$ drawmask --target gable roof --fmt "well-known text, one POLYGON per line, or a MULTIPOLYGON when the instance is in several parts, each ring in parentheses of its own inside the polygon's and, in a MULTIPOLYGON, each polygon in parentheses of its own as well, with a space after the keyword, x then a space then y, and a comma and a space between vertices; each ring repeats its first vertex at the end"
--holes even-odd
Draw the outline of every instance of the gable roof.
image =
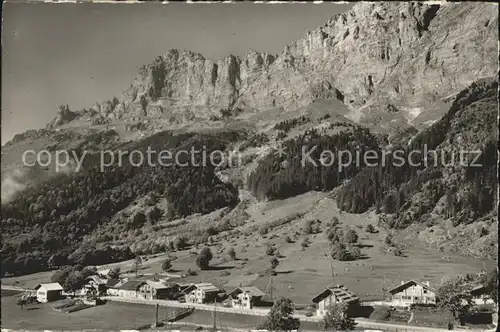
POLYGON ((112 269, 110 268, 106 268, 108 269, 101 269, 96 272, 100 275, 106 276, 110 273, 112 269))
POLYGON ((63 287, 58 283, 43 283, 36 286, 35 289, 36 290, 40 288, 43 288, 48 291, 62 291, 63 289, 63 287))
POLYGON ((403 290, 415 285, 418 285, 425 289, 430 291, 435 292, 435 290, 428 285, 423 283, 418 282, 414 280, 410 280, 408 281, 403 283, 389 290, 389 293, 394 294, 398 293, 403 290))
POLYGON ((487 293, 487 288, 485 285, 481 284, 472 284, 470 288, 470 293, 474 296, 478 295, 482 295, 486 293, 487 293))
POLYGON ((97 275, 92 275, 86 278, 86 282, 90 281, 88 280, 92 280, 96 283, 100 285, 102 284, 106 284, 107 280, 106 279, 101 277, 97 275))
POLYGON ((116 278, 115 279, 111 278, 106 280, 106 287, 112 287, 118 284, 119 282, 120 284, 120 279, 116 278))
POLYGON ((250 296, 255 297, 261 297, 265 295, 265 293, 263 292, 258 288, 254 286, 248 286, 246 287, 239 287, 232 291, 229 295, 232 296, 239 295, 237 294, 244 293, 248 293, 250 296))
POLYGON ((342 302, 346 302, 346 303, 358 300, 360 299, 352 292, 348 290, 348 289, 341 285, 336 285, 338 286, 330 286, 321 293, 316 296, 312 300, 313 303, 317 303, 321 301, 325 298, 331 295, 335 295, 338 300, 342 302))
POLYGON ((119 285, 117 285, 113 288, 115 288, 123 290, 129 290, 136 291, 139 286, 144 283, 146 282, 142 280, 129 280, 119 285))
POLYGON ((148 280, 146 282, 151 288, 158 289, 166 289, 172 287, 164 283, 158 281, 148 280))
POLYGON ((190 285, 183 290, 183 292, 190 292, 194 289, 198 289, 203 291, 206 292, 219 292, 220 290, 219 288, 214 285, 210 283, 197 283, 199 284, 194 284, 190 285))

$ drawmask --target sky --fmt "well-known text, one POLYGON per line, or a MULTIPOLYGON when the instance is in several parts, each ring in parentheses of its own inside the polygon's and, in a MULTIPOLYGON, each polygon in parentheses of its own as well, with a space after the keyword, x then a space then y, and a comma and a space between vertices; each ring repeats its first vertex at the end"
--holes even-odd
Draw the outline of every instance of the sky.
POLYGON ((3 4, 2 57, 2 145, 14 135, 28 129, 41 128, 56 116, 58 105, 69 105, 70 109, 77 110, 122 94, 131 83, 141 65, 148 64, 157 56, 173 48, 191 50, 202 54, 209 59, 216 60, 230 53, 241 56, 253 49, 260 52, 280 53, 288 44, 304 36, 306 31, 315 29, 336 14, 350 9, 352 4, 343 3, 303 4, 264 4, 242 3, 227 4, 145 3, 138 4, 46 3, 28 3, 12 2, 3 4))

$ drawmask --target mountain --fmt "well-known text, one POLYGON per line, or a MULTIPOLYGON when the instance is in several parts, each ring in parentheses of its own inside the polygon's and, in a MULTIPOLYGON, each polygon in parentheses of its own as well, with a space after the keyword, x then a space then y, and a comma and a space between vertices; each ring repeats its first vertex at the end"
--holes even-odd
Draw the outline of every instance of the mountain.
POLYGON ((496 186, 498 82, 494 78, 498 70, 498 14, 495 5, 484 3, 432 3, 357 3, 351 11, 336 16, 277 55, 253 52, 242 58, 232 55, 215 62, 191 51, 171 50, 143 67, 123 95, 78 111, 62 105, 55 119, 44 128, 19 134, 2 147, 2 227, 4 231, 1 272, 17 274, 40 271, 68 264, 96 265, 179 247, 179 243, 194 245, 207 242, 210 236, 219 233, 231 236, 256 220, 252 212, 259 202, 297 197, 310 191, 329 192, 328 200, 347 213, 374 213, 379 215, 379 227, 389 232, 413 234, 410 238, 478 257, 493 257, 497 247, 495 227, 496 186), (224 163, 200 168, 187 160, 187 167, 135 166, 135 161, 120 151, 167 150, 173 154, 201 147, 211 151, 238 152, 240 159, 236 167, 224 163), (320 151, 375 152, 377 156, 400 149, 405 157, 417 150, 419 165, 370 167, 366 161, 343 169, 310 165, 303 167, 298 156, 303 146, 320 148, 310 158, 315 163, 325 160, 320 151), (72 157, 61 173, 53 165, 29 167, 21 165, 21 156, 26 149, 50 151, 49 157, 55 157, 58 150, 68 151, 72 157), (446 159, 461 150, 480 151, 482 167, 475 168, 446 159), (423 164, 426 149, 437 152, 427 160, 438 161, 443 155, 447 163, 430 166, 423 164), (118 163, 101 170, 103 150, 110 152, 118 163), (150 233, 162 230, 152 244, 144 245, 150 233), (271 151, 285 147, 287 153, 280 155, 271 151), (85 156, 80 172, 75 165, 85 156))
MULTIPOLYGON (((95 105, 92 109, 95 116, 132 121, 147 118, 167 125, 218 115, 221 109, 256 109, 264 113, 267 109, 280 108, 286 111, 298 109, 321 99, 339 99, 350 108, 349 118, 361 123, 386 129, 390 123, 419 125, 411 122, 434 104, 464 88, 479 78, 493 76, 497 71, 497 48, 498 14, 491 3, 445 3, 439 4, 386 2, 382 3, 358 3, 348 12, 336 16, 314 31, 307 32, 303 38, 288 46, 278 55, 253 52, 242 58, 230 54, 217 62, 206 59, 200 54, 188 51, 172 50, 154 60, 151 64, 144 66, 120 100, 108 101, 95 105)), ((428 123, 438 119, 432 117, 425 119, 428 123)))

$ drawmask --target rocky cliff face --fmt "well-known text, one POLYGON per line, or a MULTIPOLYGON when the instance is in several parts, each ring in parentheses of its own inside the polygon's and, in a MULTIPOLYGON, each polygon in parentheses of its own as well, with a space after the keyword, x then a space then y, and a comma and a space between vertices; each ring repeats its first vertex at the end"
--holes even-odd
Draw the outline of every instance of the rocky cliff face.
MULTIPOLYGON (((264 53, 252 52, 242 59, 230 54, 217 62, 206 59, 200 54, 187 51, 171 50, 166 54, 156 59, 152 64, 142 67, 138 75, 131 86, 123 95, 123 99, 114 112, 116 118, 148 116, 152 117, 161 116, 169 117, 178 110, 182 111, 191 110, 201 107, 209 111, 217 111, 223 108, 230 108, 235 104, 241 93, 254 83, 257 78, 268 71, 276 56, 264 53)), ((203 117, 204 114, 195 114, 203 117)))
POLYGON ((264 110, 277 107, 290 110, 305 106, 318 99, 340 99, 352 109, 351 118, 361 122, 388 122, 395 118, 408 122, 418 116, 422 110, 436 101, 460 90, 479 78, 496 74, 497 68, 498 13, 493 4, 481 3, 453 3, 445 4, 387 3, 358 3, 351 11, 335 16, 323 25, 287 47, 277 56, 264 53, 252 52, 242 59, 231 54, 216 62, 206 59, 202 55, 187 51, 172 50, 143 67, 120 101, 107 103, 93 109, 102 116, 121 119, 135 119, 143 117, 158 117, 172 122, 207 117, 222 109, 237 107, 264 110))
POLYGON ((313 92, 319 89, 323 94, 333 86, 344 95, 344 102, 366 114, 374 110, 389 111, 404 111, 409 118, 417 116, 422 108, 466 86, 478 78, 494 75, 497 70, 497 43, 498 15, 492 4, 467 3, 435 5, 412 3, 359 3, 349 12, 336 16, 283 51, 266 77, 261 76, 239 100, 243 104, 263 109, 276 103, 287 109, 304 105, 321 96, 313 92), (269 93, 270 88, 275 93, 269 93))

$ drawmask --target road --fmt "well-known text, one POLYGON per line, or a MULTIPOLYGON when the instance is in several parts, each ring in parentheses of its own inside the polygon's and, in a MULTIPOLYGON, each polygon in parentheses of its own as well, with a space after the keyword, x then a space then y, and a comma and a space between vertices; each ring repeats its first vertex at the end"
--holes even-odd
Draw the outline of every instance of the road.
MULTIPOLYGON (((193 307, 198 310, 213 311, 214 307, 218 312, 224 312, 238 314, 258 316, 266 316, 270 310, 265 308, 244 309, 211 305, 207 304, 187 303, 181 303, 177 301, 163 300, 151 300, 136 298, 131 298, 112 296, 105 296, 101 298, 110 301, 151 305, 159 304, 159 306, 184 308, 193 307)), ((355 319, 358 327, 369 329, 389 331, 408 332, 437 332, 462 331, 464 330, 450 330, 427 327, 388 323, 371 321, 367 319, 359 318, 355 319)), ((302 321, 313 322, 321 322, 321 317, 314 316, 310 317, 300 314, 296 314, 295 317, 302 321)), ((1 289, 24 291, 26 289, 18 287, 5 285, 1 285, 1 289)), ((495 330, 473 329, 468 329, 468 331, 475 332, 491 332, 495 330)))
MULTIPOLYGON (((159 304, 160 306, 186 308, 191 307, 200 310, 214 311, 214 307, 219 312, 224 312, 238 314, 260 316, 266 316, 270 310, 263 308, 245 309, 217 306, 207 304, 185 303, 181 303, 176 301, 164 300, 150 300, 135 298, 128 298, 112 296, 106 296, 101 298, 112 301, 141 304, 154 305, 159 304)), ((464 331, 462 330, 452 330, 410 325, 395 324, 371 321, 367 319, 360 318, 356 318, 357 327, 387 331, 410 332, 437 332, 464 331)), ((307 317, 304 315, 296 314, 295 317, 302 321, 313 322, 319 322, 323 319, 320 317, 307 317)), ((468 331, 480 332, 485 332, 489 330, 468 329, 468 331)))

